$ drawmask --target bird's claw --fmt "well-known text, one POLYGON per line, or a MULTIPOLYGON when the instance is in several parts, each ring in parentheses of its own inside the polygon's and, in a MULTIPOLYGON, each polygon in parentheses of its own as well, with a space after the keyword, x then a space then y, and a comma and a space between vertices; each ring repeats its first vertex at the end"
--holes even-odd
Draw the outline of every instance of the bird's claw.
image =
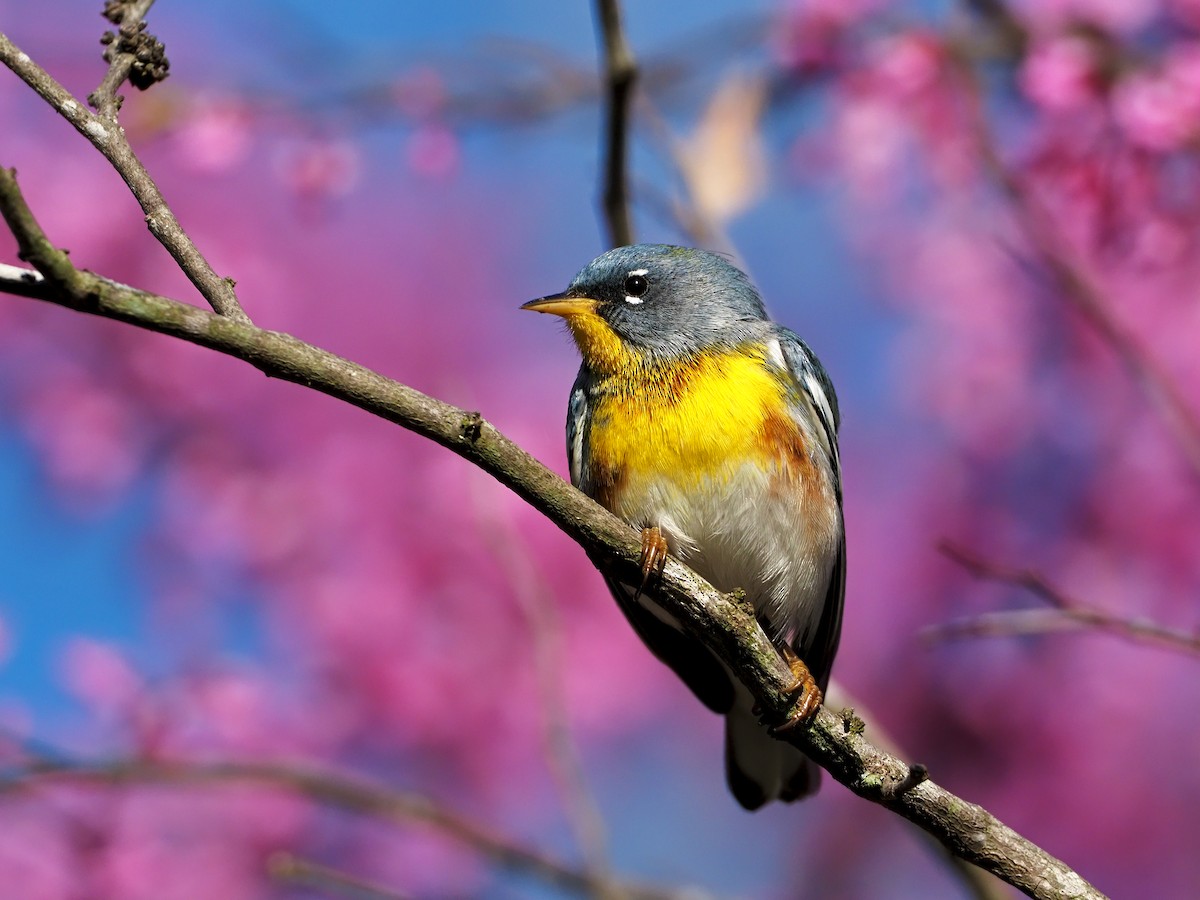
POLYGON ((642 575, 642 581, 634 598, 639 597, 652 582, 661 576, 665 566, 669 550, 668 544, 660 529, 656 526, 644 527, 641 533, 641 554, 640 558, 642 575))
POLYGON ((794 683, 787 691, 796 698, 791 715, 785 722, 771 727, 771 734, 781 734, 806 724, 813 718, 823 701, 822 691, 805 663, 796 653, 791 646, 785 644, 780 650, 795 679, 794 683))

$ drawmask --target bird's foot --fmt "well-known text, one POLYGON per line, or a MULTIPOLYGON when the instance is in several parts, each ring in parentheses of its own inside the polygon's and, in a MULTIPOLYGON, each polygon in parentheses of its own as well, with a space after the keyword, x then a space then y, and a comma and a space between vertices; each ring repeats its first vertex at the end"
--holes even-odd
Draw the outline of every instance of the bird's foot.
POLYGON ((823 697, 820 688, 807 666, 790 645, 784 644, 780 650, 795 679, 794 683, 789 689, 789 693, 796 698, 792 713, 786 721, 771 728, 773 735, 792 730, 809 722, 823 703, 823 697))
POLYGON ((636 600, 652 582, 661 576, 665 566, 669 549, 668 544, 659 527, 655 526, 643 528, 641 535, 641 569, 643 577, 642 582, 635 596, 636 600))

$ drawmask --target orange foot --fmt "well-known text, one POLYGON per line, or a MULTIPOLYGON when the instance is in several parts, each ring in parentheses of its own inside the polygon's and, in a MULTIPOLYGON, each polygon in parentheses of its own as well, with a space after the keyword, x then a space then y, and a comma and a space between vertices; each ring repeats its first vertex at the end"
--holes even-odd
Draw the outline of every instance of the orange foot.
POLYGON ((647 588, 653 579, 660 577, 665 567, 669 548, 666 540, 657 526, 643 528, 641 535, 641 567, 643 578, 641 585, 636 593, 638 597, 647 588))
POLYGON ((788 691, 796 698, 792 715, 783 723, 772 728, 772 733, 780 733, 788 731, 805 724, 813 717, 823 702, 822 693, 814 678, 806 665, 790 645, 784 644, 780 650, 796 681, 788 691))

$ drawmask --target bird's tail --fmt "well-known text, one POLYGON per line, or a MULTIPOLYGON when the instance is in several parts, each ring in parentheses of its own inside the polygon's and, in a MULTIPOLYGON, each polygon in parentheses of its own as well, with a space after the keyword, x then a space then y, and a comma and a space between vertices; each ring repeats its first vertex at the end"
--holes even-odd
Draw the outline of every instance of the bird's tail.
POLYGON ((789 803, 815 793, 820 784, 820 769, 796 748, 773 737, 753 712, 754 701, 748 691, 734 678, 735 700, 726 717, 726 774, 730 789, 739 803, 747 810, 754 810, 775 798, 789 803))

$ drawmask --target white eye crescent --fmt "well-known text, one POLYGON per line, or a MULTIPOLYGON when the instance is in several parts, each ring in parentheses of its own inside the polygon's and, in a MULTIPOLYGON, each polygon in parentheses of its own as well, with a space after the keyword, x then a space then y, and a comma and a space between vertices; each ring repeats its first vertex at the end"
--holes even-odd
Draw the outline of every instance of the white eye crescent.
POLYGON ((625 294, 624 301, 632 305, 642 304, 642 298, 649 287, 649 280, 645 277, 648 273, 648 269, 640 269, 629 272, 624 283, 625 294))

